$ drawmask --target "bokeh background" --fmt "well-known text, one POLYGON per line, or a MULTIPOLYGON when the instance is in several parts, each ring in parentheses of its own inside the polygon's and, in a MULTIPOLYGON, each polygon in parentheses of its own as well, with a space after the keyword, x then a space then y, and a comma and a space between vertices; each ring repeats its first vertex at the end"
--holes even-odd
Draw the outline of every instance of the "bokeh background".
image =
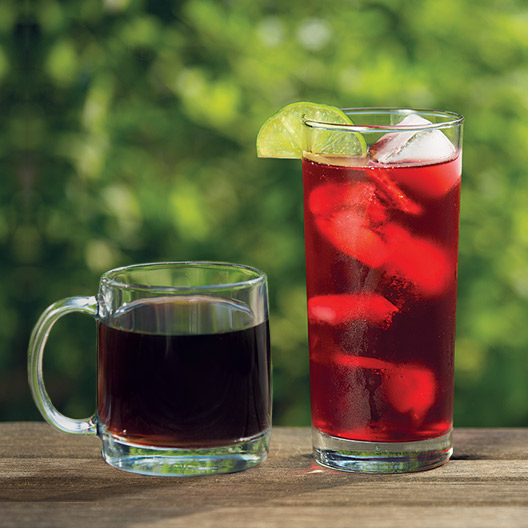
MULTIPOLYGON (((32 326, 45 307, 63 296, 95 294, 101 272, 116 266, 146 261, 204 259, 240 262, 263 269, 269 274, 274 375, 274 424, 309 425, 308 376, 304 275, 301 168, 299 161, 259 160, 255 153, 255 136, 264 120, 287 103, 305 99, 340 106, 407 106, 449 109, 466 115, 461 222, 455 424, 459 426, 528 426, 528 4, 523 0, 287 0, 41 0, 37 3, 1 0, 0 15, 0 420, 39 419, 26 382, 26 350, 32 326)), ((50 338, 44 367, 48 389, 60 410, 79 418, 93 413, 95 402, 95 324, 89 317, 72 315, 58 323, 50 338)))

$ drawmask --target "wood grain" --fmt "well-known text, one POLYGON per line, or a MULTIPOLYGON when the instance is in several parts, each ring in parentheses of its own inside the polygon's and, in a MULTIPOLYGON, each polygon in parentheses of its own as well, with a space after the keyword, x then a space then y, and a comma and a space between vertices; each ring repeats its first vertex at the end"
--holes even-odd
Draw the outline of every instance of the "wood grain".
POLYGON ((308 428, 274 428, 269 459, 262 466, 240 473, 215 477, 185 478, 170 478, 138 476, 117 470, 105 464, 100 455, 100 441, 96 438, 62 434, 43 423, 1 423, 0 431, 0 527, 126 526, 137 527, 295 527, 325 526, 338 527, 360 526, 421 528, 425 526, 450 527, 528 527, 528 429, 459 429, 454 433, 455 453, 451 461, 437 469, 416 474, 378 476, 351 474, 327 470, 315 465, 311 457, 310 432, 308 428))

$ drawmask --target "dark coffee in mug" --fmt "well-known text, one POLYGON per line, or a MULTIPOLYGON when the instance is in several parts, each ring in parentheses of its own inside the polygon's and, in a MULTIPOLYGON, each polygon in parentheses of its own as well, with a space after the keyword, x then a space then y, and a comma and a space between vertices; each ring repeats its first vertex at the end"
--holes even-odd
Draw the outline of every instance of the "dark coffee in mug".
MULTIPOLYGON (((168 315, 181 309, 181 302, 152 303, 147 301, 140 302, 112 321, 112 326, 98 322, 98 407, 99 421, 109 434, 124 438, 133 443, 154 446, 188 448, 203 448, 223 445, 260 434, 270 427, 270 396, 269 392, 270 358, 268 321, 239 330, 225 332, 185 335, 164 332, 168 315), (164 321, 160 332, 160 314, 164 314, 164 321), (131 329, 139 325, 142 330, 131 329)), ((195 309, 214 311, 213 307, 200 306, 195 309)), ((232 303, 227 305, 231 312, 237 308, 232 303)), ((202 300, 198 303, 215 303, 215 300, 202 300)))

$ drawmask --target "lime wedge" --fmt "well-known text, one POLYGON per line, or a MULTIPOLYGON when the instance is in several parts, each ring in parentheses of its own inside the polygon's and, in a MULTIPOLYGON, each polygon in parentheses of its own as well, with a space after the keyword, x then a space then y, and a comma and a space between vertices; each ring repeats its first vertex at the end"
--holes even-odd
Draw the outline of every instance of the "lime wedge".
POLYGON ((353 125, 349 117, 338 108, 309 102, 296 102, 283 108, 263 124, 257 136, 257 153, 259 157, 301 159, 304 150, 317 154, 340 155, 365 157, 367 150, 365 140, 361 134, 345 130, 335 130, 313 127, 303 127, 303 117, 310 120, 341 125, 353 125))

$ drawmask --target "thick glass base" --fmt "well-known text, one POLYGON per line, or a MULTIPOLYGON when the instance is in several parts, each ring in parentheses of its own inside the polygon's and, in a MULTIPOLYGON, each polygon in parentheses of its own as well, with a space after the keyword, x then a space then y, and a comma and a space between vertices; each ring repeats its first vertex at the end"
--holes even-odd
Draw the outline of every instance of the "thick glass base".
POLYGON ((168 448, 151 447, 130 443, 104 432, 100 436, 103 443, 102 454, 105 461, 113 467, 138 474, 157 476, 191 477, 238 472, 258 465, 266 459, 268 454, 271 429, 265 432, 232 445, 194 449, 168 448))
POLYGON ((452 454, 452 433, 426 440, 413 442, 368 442, 351 440, 330 436, 314 428, 312 432, 313 454, 317 463, 328 468, 352 472, 371 473, 400 473, 422 471, 437 467, 445 463, 452 454))

